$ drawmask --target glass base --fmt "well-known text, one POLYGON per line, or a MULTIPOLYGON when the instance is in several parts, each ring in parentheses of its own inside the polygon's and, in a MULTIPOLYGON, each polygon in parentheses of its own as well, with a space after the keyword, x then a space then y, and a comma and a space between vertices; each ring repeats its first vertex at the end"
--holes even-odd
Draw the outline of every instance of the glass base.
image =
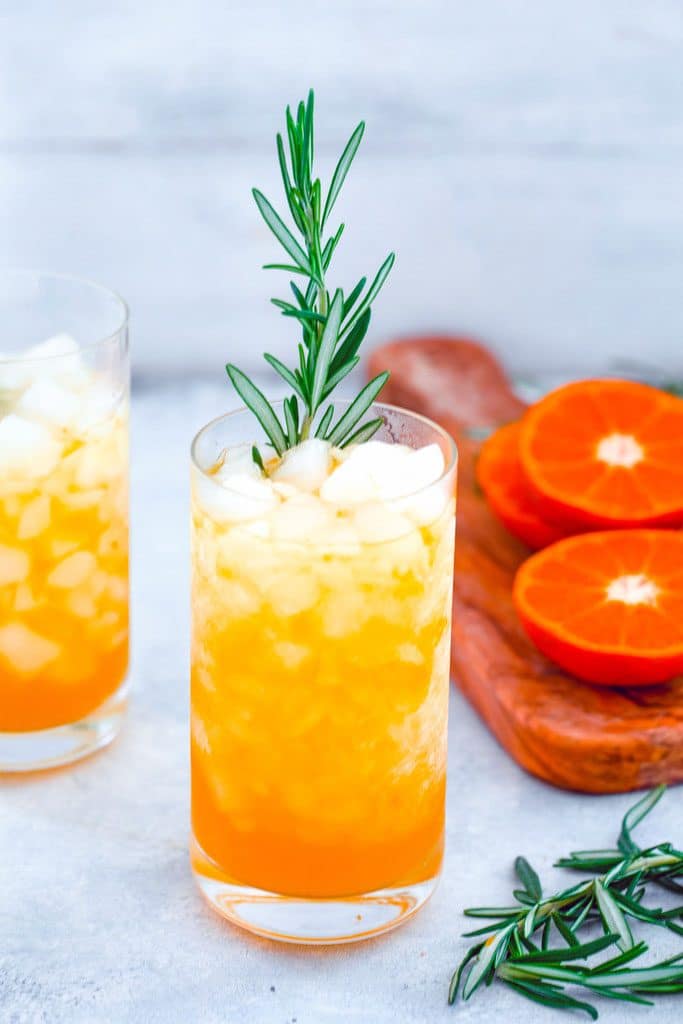
POLYGON ((110 744, 120 731, 127 704, 128 685, 124 683, 106 702, 79 721, 48 729, 31 732, 0 732, 0 773, 14 773, 44 770, 62 766, 81 759, 110 744))
POLYGON ((396 928, 411 918, 428 900, 438 885, 439 875, 417 884, 377 890, 363 895, 323 899, 311 899, 283 895, 222 880, 215 866, 193 840, 192 853, 192 866, 194 877, 204 897, 215 910, 232 923, 257 935, 280 942, 313 945, 333 945, 365 940, 396 928), (206 865, 206 872, 202 872, 202 864, 206 865))

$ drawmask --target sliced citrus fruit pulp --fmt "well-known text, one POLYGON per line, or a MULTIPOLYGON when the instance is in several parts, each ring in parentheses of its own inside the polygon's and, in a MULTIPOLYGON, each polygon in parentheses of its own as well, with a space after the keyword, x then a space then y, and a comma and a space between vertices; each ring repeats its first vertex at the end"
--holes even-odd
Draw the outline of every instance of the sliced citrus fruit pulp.
POLYGON ((477 463, 477 479, 492 509, 508 530, 532 549, 539 549, 567 535, 567 531, 546 521, 539 516, 525 480, 519 457, 520 423, 516 422, 499 429, 486 440, 482 447, 477 463))
POLYGON ((523 470, 537 503, 539 514, 568 527, 619 527, 683 524, 683 401, 653 387, 629 381, 611 380, 590 380, 573 383, 551 393, 527 412, 521 424, 520 455, 523 470))
POLYGON ((514 602, 526 632, 541 651, 568 672, 587 681, 609 685, 634 686, 661 683, 683 672, 683 533, 659 530, 627 530, 590 533, 567 538, 530 557, 518 570, 513 587, 514 602))

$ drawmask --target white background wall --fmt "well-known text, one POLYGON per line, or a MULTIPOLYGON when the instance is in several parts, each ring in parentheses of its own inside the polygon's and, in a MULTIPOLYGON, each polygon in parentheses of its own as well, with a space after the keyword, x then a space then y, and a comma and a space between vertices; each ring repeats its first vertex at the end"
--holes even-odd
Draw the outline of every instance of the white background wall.
POLYGON ((143 373, 220 369, 228 356, 252 366, 263 348, 289 353, 295 343, 291 328, 266 302, 287 284, 258 268, 277 253, 251 202, 252 183, 279 199, 274 140, 286 102, 295 102, 312 83, 318 94, 318 144, 325 172, 360 116, 368 122, 367 136, 340 208, 349 226, 337 263, 342 284, 374 269, 390 246, 400 254, 393 278, 375 312, 372 342, 419 329, 465 330, 487 339, 517 370, 603 366, 621 355, 644 359, 683 374, 683 3, 679 0, 350 0, 197 0, 193 1, 4 0, 0 5, 0 262, 62 269, 93 277, 120 290, 133 305, 136 366, 143 373))

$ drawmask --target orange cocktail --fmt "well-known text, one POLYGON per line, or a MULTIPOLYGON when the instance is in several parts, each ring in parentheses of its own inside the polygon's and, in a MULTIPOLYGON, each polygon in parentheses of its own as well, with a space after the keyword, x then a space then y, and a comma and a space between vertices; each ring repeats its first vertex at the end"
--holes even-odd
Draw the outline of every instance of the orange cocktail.
POLYGON ((127 360, 124 341, 117 337, 100 343, 108 350, 97 357, 67 335, 59 335, 14 357, 0 360, 0 737, 0 769, 11 770, 44 767, 78 757, 112 738, 121 709, 121 700, 110 702, 124 682, 128 657, 128 431, 127 360))
MULTIPOLYGON (((287 474, 248 483, 240 468, 248 465, 239 449, 210 461, 217 451, 196 444, 193 495, 192 796, 195 870, 215 903, 221 884, 225 887, 222 909, 261 932, 283 934, 282 919, 266 921, 245 909, 244 887, 291 900, 353 902, 357 933, 389 926, 423 902, 438 878, 443 849, 446 742, 454 520, 454 470, 450 442, 434 428, 419 420, 418 443, 431 441, 432 483, 407 496, 387 499, 367 481, 391 457, 390 444, 358 446, 356 454, 330 452, 322 481, 313 489, 287 474), (373 902, 387 909, 379 918, 356 910, 373 902)), ((338 916, 306 933, 290 930, 290 937, 317 940, 350 937, 349 924, 338 916)), ((407 459, 384 477, 410 491, 410 449, 397 444, 393 454, 407 459)), ((386 413, 407 430, 408 415, 391 409, 386 413)))

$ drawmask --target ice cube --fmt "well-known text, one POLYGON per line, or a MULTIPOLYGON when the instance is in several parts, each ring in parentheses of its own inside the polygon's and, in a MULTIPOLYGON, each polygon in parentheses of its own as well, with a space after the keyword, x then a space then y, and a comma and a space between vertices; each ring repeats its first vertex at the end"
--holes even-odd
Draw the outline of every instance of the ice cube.
POLYGON ((61 502, 69 508, 76 509, 82 509, 91 508, 98 505, 101 506, 106 494, 106 489, 102 487, 89 489, 65 490, 62 486, 55 489, 56 495, 61 502))
POLYGON ((324 539, 326 533, 334 521, 331 511, 322 501, 311 496, 300 494, 285 501, 273 512, 272 523, 272 534, 274 539, 287 542, 312 543, 324 539))
MULTIPOLYGON (((361 550, 361 543, 358 533, 349 520, 336 519, 326 531, 324 541, 324 548, 332 554, 342 555, 347 557, 357 555, 361 550)), ((332 574, 338 571, 338 563, 331 567, 332 574)))
POLYGON ((263 479, 262 472, 253 459, 251 446, 241 445, 225 451, 221 459, 219 469, 212 475, 214 479, 226 484, 235 477, 242 477, 246 476, 256 479, 263 479))
POLYGON ((411 451, 403 464, 401 476, 401 489, 399 493, 391 496, 399 496, 413 493, 436 482, 443 474, 445 467, 444 457, 439 446, 433 443, 418 449, 411 451))
POLYGON ((333 591, 327 594, 321 606, 321 624, 324 635, 335 638, 339 638, 353 633, 362 628, 372 608, 372 600, 357 588, 347 587, 337 591, 333 591))
POLYGON ((396 502, 396 507, 418 526, 428 526, 436 522, 444 512, 451 497, 450 488, 444 479, 434 484, 396 502))
POLYGON ((92 552, 76 551, 65 558, 51 571, 47 578, 47 584, 59 588, 70 588, 78 586, 83 583, 96 567, 96 560, 92 552))
POLYGON ((334 470, 320 488, 320 496, 326 502, 342 507, 349 507, 353 505, 372 500, 378 497, 378 489, 375 482, 364 466, 353 459, 349 458, 334 470))
POLYGON ((409 533, 414 529, 413 523, 390 504, 377 502, 362 505, 354 512, 354 524, 360 540, 367 543, 379 543, 396 539, 409 533))
POLYGON ((107 577, 106 587, 107 593, 112 600, 123 605, 128 601, 129 595, 129 587, 127 575, 111 575, 107 577))
POLYGON ((294 486, 288 483, 284 483, 274 480, 273 481, 273 490, 282 498, 287 499, 293 497, 299 493, 299 490, 294 486))
POLYGON ((72 336, 64 332, 60 332, 39 343, 35 344, 23 353, 23 358, 27 359, 46 359, 56 357, 74 356, 80 354, 79 345, 72 336))
MULTIPOLYGON (((222 607, 227 615, 228 619, 237 619, 246 618, 257 613, 261 606, 261 597, 255 589, 248 586, 246 582, 224 576, 220 583, 220 598, 222 607)), ((215 608, 212 613, 215 615, 215 608)))
POLYGON ((0 656, 4 657, 15 671, 23 674, 30 675, 38 672, 56 659, 60 652, 59 646, 53 642, 30 629, 21 623, 8 623, 0 628, 0 656))
POLYGON ((318 490, 328 476, 331 459, 331 446, 329 442, 316 438, 309 438, 285 453, 283 459, 273 474, 273 480, 282 483, 289 483, 301 490, 310 492, 318 490))
POLYGON ((30 381, 31 375, 29 366, 24 362, 19 354, 9 353, 0 353, 0 398, 5 391, 11 395, 22 390, 30 381))
POLYGON ((287 641, 281 641, 274 644, 274 653, 280 660, 286 669, 297 669, 311 654, 311 650, 307 646, 287 641))
POLYGON ((286 578, 278 577, 268 582, 267 593, 267 598, 276 617, 287 617, 297 615, 315 606, 319 597, 319 588, 318 583, 313 573, 304 570, 288 572, 286 578))
POLYGON ((271 535, 271 525, 269 520, 261 518, 244 522, 235 526, 235 530, 244 533, 247 539, 253 537, 263 540, 268 540, 271 535))
POLYGON ((116 558, 121 556, 125 553, 127 545, 127 531, 123 524, 116 523, 104 530, 100 537, 98 544, 98 555, 103 558, 116 558))
POLYGON ((37 377, 22 395, 16 406, 17 413, 28 419, 43 423, 51 428, 74 429, 78 424, 81 403, 78 396, 51 377, 37 377))
POLYGON ((397 504, 397 508, 420 526, 432 524, 441 516, 450 498, 450 486, 448 481, 441 479, 445 469, 445 462, 443 454, 437 444, 430 444, 412 452, 406 461, 400 494, 407 496, 397 504))
POLYGON ((49 495, 43 494, 28 502, 23 511, 19 520, 17 534, 18 540, 26 540, 36 537, 50 525, 51 501, 49 495))
POLYGON ((77 549, 78 545, 76 541, 57 538, 58 539, 53 540, 50 546, 51 553, 53 557, 58 559, 61 558, 77 549))
POLYGON ((33 479, 48 475, 56 466, 62 452, 62 445, 44 425, 30 421, 13 413, 0 420, 0 478, 4 476, 21 475, 33 479))
POLYGON ((112 417, 122 400, 121 393, 114 388, 108 387, 102 383, 93 382, 83 394, 79 411, 77 426, 86 434, 102 424, 106 425, 112 417))
POLYGON ((22 583, 29 575, 30 567, 30 558, 23 550, 0 544, 0 586, 22 583))
POLYGON ((206 753, 210 753, 210 745, 208 735, 204 722, 195 711, 191 716, 191 734, 194 745, 206 753))
POLYGON ((85 590, 77 589, 68 597, 67 606, 74 616, 85 619, 92 619, 96 615, 97 609, 96 603, 89 591, 85 590))
POLYGON ((30 585, 27 583, 22 583, 16 588, 14 599, 14 610, 19 613, 31 610, 38 606, 39 602, 34 595, 30 585))
POLYGON ((397 647, 397 653, 399 660, 411 664, 420 665, 424 663, 424 657, 421 651, 415 644, 409 643, 403 643, 397 647))
POLYGON ((252 476, 245 473, 233 473, 225 483, 207 477, 197 471, 194 475, 194 492, 196 499, 206 513, 218 522, 242 522, 268 515, 279 502, 279 498, 274 491, 270 480, 263 478, 256 479, 252 476))
POLYGON ((401 489, 405 465, 412 452, 407 446, 377 441, 370 441, 350 448, 343 461, 332 473, 321 489, 321 495, 328 501, 346 507, 380 497, 391 498, 401 489))
POLYGON ((70 456, 75 468, 75 481, 78 487, 84 490, 90 490, 109 485, 114 477, 119 476, 126 463, 126 435, 111 420, 104 430, 88 440, 70 456))
POLYGON ((83 361, 80 347, 73 337, 65 333, 59 333, 26 350, 21 354, 32 380, 42 377, 52 378, 75 390, 80 390, 86 387, 91 379, 92 374, 86 367, 83 361))

